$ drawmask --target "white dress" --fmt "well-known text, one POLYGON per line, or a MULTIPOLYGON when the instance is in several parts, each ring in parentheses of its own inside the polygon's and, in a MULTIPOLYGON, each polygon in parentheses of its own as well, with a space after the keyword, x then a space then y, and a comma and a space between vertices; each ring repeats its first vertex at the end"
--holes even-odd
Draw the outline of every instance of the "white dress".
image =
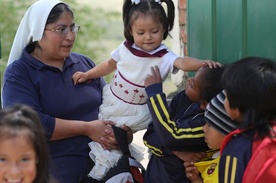
MULTIPOLYGON (((151 73, 150 67, 157 65, 160 70, 162 79, 165 80, 167 76, 170 72, 175 72, 173 64, 177 57, 173 52, 169 51, 165 45, 162 45, 157 49, 150 53, 145 53, 134 45, 131 45, 127 42, 123 42, 116 50, 112 52, 112 57, 117 63, 117 69, 115 72, 111 83, 107 85, 103 88, 103 101, 99 113, 99 119, 110 120, 115 122, 117 126, 125 125, 131 128, 134 133, 140 130, 146 129, 149 123, 152 121, 151 116, 146 103, 147 101, 147 95, 145 91, 144 82, 147 75, 151 73)), ((89 143, 91 150, 89 154, 91 158, 95 163, 95 165, 90 172, 89 176, 100 181, 104 177, 107 171, 115 165, 122 155, 119 150, 110 150, 112 151, 105 150, 96 142, 93 141, 89 143)), ((138 161, 142 160, 143 154, 141 151, 141 147, 137 147, 132 143, 129 148, 132 156, 138 161)))

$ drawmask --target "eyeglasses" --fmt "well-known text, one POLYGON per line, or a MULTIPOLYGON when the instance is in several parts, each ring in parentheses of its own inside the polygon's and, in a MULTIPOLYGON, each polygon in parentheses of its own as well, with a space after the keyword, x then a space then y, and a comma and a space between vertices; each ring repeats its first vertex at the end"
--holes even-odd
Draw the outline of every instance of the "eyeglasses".
POLYGON ((57 32, 63 36, 69 33, 69 31, 74 32, 72 33, 77 33, 79 30, 80 28, 81 27, 76 25, 71 27, 67 27, 56 29, 46 29, 44 30, 55 32, 57 32))

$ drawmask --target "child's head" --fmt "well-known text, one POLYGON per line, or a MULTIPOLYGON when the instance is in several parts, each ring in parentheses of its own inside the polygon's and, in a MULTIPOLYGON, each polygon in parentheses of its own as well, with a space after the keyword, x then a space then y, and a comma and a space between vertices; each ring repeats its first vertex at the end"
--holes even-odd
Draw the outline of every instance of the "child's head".
POLYGON ((38 115, 29 107, 20 105, 12 108, 5 108, 0 111, 0 179, 1 181, 5 180, 8 182, 30 182, 37 183, 46 182, 48 179, 48 151, 45 137, 44 132, 39 119, 38 115))
POLYGON ((234 120, 241 122, 241 127, 246 128, 250 128, 252 127, 256 129, 258 133, 258 137, 262 137, 268 134, 270 130, 269 123, 273 120, 275 120, 276 114, 276 107, 275 103, 276 95, 276 64, 272 60, 264 58, 256 57, 247 57, 232 63, 227 67, 222 77, 222 81, 223 87, 226 93, 225 108, 230 117, 234 120))
POLYGON ((124 33, 126 39, 131 42, 136 42, 134 33, 138 34, 139 37, 145 34, 146 29, 152 28, 151 32, 154 36, 154 34, 162 32, 161 41, 167 38, 169 31, 171 31, 173 27, 174 21, 174 5, 172 0, 124 0, 123 11, 124 33), (148 28, 148 24, 141 24, 141 27, 133 31, 133 24, 138 20, 151 20, 150 24, 154 23, 156 27, 152 26, 148 28), (165 3, 167 8, 166 12, 162 4, 160 3, 165 3))
POLYGON ((201 67, 196 73, 194 77, 192 77, 188 78, 186 88, 186 93, 190 100, 194 102, 203 103, 201 104, 207 105, 208 102, 220 92, 222 91, 221 81, 221 77, 224 70, 224 67, 209 68, 210 67, 201 67))
POLYGON ((223 92, 221 92, 210 101, 207 106, 205 112, 205 117, 206 123, 203 128, 205 140, 207 143, 209 148, 212 149, 219 149, 222 142, 225 136, 235 129, 238 125, 230 118, 225 110, 224 105, 225 96, 223 92))

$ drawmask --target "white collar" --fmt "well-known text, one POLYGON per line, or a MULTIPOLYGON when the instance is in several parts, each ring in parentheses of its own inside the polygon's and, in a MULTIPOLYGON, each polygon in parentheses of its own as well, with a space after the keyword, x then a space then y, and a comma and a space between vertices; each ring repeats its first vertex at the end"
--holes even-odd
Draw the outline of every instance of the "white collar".
POLYGON ((212 156, 212 159, 215 159, 219 157, 220 155, 220 151, 215 152, 212 156))

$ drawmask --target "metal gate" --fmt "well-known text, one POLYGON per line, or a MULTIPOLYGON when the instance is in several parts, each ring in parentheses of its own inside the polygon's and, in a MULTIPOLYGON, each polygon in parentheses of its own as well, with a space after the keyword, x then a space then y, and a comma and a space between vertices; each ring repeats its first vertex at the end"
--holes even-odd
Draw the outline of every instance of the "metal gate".
POLYGON ((260 56, 270 58, 276 60, 276 0, 187 0, 187 23, 188 45, 188 50, 189 56, 205 59, 212 59, 224 63, 228 63, 247 56, 260 56))

